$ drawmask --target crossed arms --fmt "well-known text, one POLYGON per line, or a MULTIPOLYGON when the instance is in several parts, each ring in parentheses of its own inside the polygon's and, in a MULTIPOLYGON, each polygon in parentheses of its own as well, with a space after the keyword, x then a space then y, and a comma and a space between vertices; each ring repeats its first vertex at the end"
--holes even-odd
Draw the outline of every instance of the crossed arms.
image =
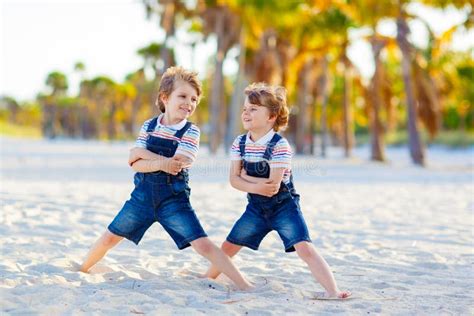
POLYGON ((172 175, 176 175, 183 169, 189 168, 193 162, 190 158, 180 154, 176 154, 172 157, 168 158, 154 153, 144 148, 135 147, 130 150, 129 158, 128 162, 134 171, 139 172, 146 173, 159 171, 163 171, 172 175))
POLYGON ((276 194, 279 190, 285 168, 270 168, 270 178, 260 178, 249 176, 245 171, 242 166, 242 161, 232 161, 231 166, 229 178, 231 185, 238 190, 250 193, 262 195, 270 197, 276 194))
MULTIPOLYGON (((130 151, 128 164, 132 167, 134 171, 145 173, 161 171, 174 175, 178 174, 182 169, 189 168, 193 161, 189 157, 179 154, 169 158, 156 154, 144 148, 134 147, 130 151)), ((276 194, 279 190, 285 168, 270 168, 270 178, 260 178, 249 176, 242 167, 242 161, 232 161, 231 164, 229 179, 232 186, 241 191, 270 197, 276 194)))

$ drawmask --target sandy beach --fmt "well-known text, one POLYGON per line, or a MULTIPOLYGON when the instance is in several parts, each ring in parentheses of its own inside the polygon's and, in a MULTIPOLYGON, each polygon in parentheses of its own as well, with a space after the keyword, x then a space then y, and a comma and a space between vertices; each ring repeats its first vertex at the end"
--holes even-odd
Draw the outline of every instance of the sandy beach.
MULTIPOLYGON (((308 269, 295 253, 285 254, 282 243, 274 231, 264 240, 258 253, 245 248, 235 259, 235 263, 249 279, 258 285, 255 293, 238 292, 224 276, 214 280, 201 279, 196 275, 205 271, 209 263, 189 248, 180 252, 159 224, 153 225, 138 247, 125 240, 88 274, 77 272, 78 266, 92 244, 102 233, 129 196, 133 185, 133 172, 127 165, 128 150, 134 143, 125 142, 18 140, 1 138, 0 229, 1 233, 0 296, 1 313, 8 315, 30 314, 169 315, 315 315, 343 314, 364 315, 372 314, 407 315, 472 315, 474 311, 474 237, 474 149, 450 150, 434 146, 427 151, 428 167, 422 168, 412 166, 406 147, 387 149, 388 164, 368 162, 368 147, 357 148, 352 159, 344 160, 340 149, 330 149, 328 158, 297 156, 293 162, 296 189, 301 195, 301 205, 315 246, 330 264, 340 287, 353 292, 353 298, 345 301, 320 301, 312 298, 323 289, 312 278, 308 269)), ((204 147, 191 171, 192 204, 206 231, 214 242, 220 244, 244 209, 246 202, 245 194, 232 189, 227 181, 229 163, 225 155, 209 156, 204 147)))

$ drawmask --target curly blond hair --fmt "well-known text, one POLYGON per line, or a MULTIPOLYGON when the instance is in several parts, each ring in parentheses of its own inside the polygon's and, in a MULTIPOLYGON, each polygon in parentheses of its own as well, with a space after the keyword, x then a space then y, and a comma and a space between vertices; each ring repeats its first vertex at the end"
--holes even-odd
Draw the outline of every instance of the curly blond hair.
POLYGON ((289 118, 289 110, 286 101, 286 90, 283 86, 271 85, 261 82, 259 83, 253 83, 245 88, 244 92, 248 99, 249 103, 266 107, 270 113, 270 117, 276 117, 276 119, 273 128, 275 132, 285 128, 288 124, 289 118))
POLYGON ((169 97, 176 88, 175 84, 179 81, 185 82, 191 85, 196 91, 198 98, 198 104, 202 93, 202 86, 197 73, 192 71, 187 70, 181 67, 177 66, 178 67, 169 67, 162 76, 159 87, 157 99, 156 104, 159 108, 161 112, 165 113, 165 106, 161 98, 163 96, 169 97))

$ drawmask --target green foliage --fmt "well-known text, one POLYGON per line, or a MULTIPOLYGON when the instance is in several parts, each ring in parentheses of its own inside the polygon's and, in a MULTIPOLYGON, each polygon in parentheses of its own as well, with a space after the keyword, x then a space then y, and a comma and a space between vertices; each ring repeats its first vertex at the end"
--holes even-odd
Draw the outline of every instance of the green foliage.
MULTIPOLYGON (((298 85, 298 76, 309 57, 313 59, 313 69, 307 73, 315 87, 308 94, 313 103, 308 106, 316 106, 312 120, 316 120, 315 128, 319 132, 321 113, 320 104, 316 101, 320 95, 317 79, 321 76, 320 62, 323 57, 329 58, 329 85, 330 89, 327 111, 328 128, 333 135, 341 134, 344 85, 344 69, 341 60, 352 40, 349 36, 349 30, 368 28, 375 31, 380 21, 394 21, 400 9, 400 3, 406 4, 410 1, 350 0, 327 1, 279 0, 198 0, 194 1, 173 1, 176 18, 170 19, 170 36, 176 38, 174 29, 180 27, 193 34, 192 44, 204 38, 206 20, 201 13, 202 6, 217 15, 226 6, 236 15, 244 33, 245 69, 241 70, 247 75, 247 80, 252 80, 252 74, 260 69, 263 74, 274 70, 288 90, 290 105, 295 105, 298 85)), ((117 82, 106 76, 83 78, 78 96, 68 95, 69 82, 66 75, 58 71, 49 72, 45 81, 48 90, 39 94, 35 103, 26 104, 7 97, 0 98, 0 120, 7 131, 14 131, 17 124, 41 127, 46 135, 56 136, 118 138, 135 138, 138 124, 158 112, 155 106, 156 79, 161 73, 164 44, 153 42, 137 50, 137 54, 143 59, 142 67, 127 75, 123 82, 117 82), (145 70, 154 71, 155 78, 146 78, 145 70)), ((471 143, 474 126, 474 63, 472 59, 472 51, 460 52, 450 50, 448 43, 455 28, 440 36, 430 32, 428 49, 416 49, 419 62, 434 80, 440 104, 442 134, 433 141, 461 145, 471 143)), ((384 89, 389 90, 391 98, 384 98, 384 104, 380 115, 387 132, 385 141, 389 144, 407 143, 406 125, 407 117, 406 97, 401 71, 401 54, 396 45, 388 43, 382 51, 381 57, 385 76, 384 89)), ((370 105, 370 83, 354 73, 350 102, 353 113, 354 129, 358 139, 368 138, 370 105)), ((212 75, 205 74, 209 77, 203 80, 203 97, 192 120, 204 127, 217 118, 210 117, 209 101, 212 75)), ((427 1, 421 1, 434 8, 443 8, 451 4, 466 13, 466 23, 460 27, 473 27, 467 16, 472 13, 467 0, 445 1, 427 1)), ((236 78, 225 76, 223 85, 226 107, 222 116, 228 118, 230 101, 236 78)), ((165 1, 145 0, 144 5, 149 15, 163 17, 165 1)), ((74 66, 75 72, 84 74, 85 65, 79 61, 74 66)), ((171 59, 174 59, 174 49, 170 47, 171 59)), ((231 43, 228 47, 236 47, 237 41, 231 43)), ((212 68, 214 56, 207 67, 212 68)), ((203 133, 203 141, 209 136, 203 133)))
POLYGON ((51 90, 51 94, 53 95, 64 94, 67 92, 68 86, 68 81, 66 75, 61 72, 57 71, 52 71, 54 72, 49 73, 46 79, 46 84, 51 90))
POLYGON ((5 136, 11 137, 28 138, 39 139, 42 135, 40 128, 36 126, 23 125, 13 124, 3 120, 4 119, 0 118, 0 135, 5 136))

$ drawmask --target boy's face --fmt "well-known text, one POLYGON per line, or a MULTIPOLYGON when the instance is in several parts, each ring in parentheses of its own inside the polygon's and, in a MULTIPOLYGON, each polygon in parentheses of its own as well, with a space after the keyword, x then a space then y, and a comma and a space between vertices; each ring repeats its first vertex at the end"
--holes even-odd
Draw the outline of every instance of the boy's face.
POLYGON ((172 93, 168 96, 162 96, 162 100, 165 106, 165 111, 170 117, 173 121, 178 122, 186 119, 193 114, 196 108, 198 100, 198 97, 196 89, 188 83, 181 81, 176 81, 175 84, 175 88, 172 93))
POLYGON ((243 111, 241 117, 244 128, 249 131, 253 131, 268 130, 273 127, 276 119, 275 117, 270 118, 270 112, 266 107, 249 103, 248 99, 247 97, 244 104, 243 111))

